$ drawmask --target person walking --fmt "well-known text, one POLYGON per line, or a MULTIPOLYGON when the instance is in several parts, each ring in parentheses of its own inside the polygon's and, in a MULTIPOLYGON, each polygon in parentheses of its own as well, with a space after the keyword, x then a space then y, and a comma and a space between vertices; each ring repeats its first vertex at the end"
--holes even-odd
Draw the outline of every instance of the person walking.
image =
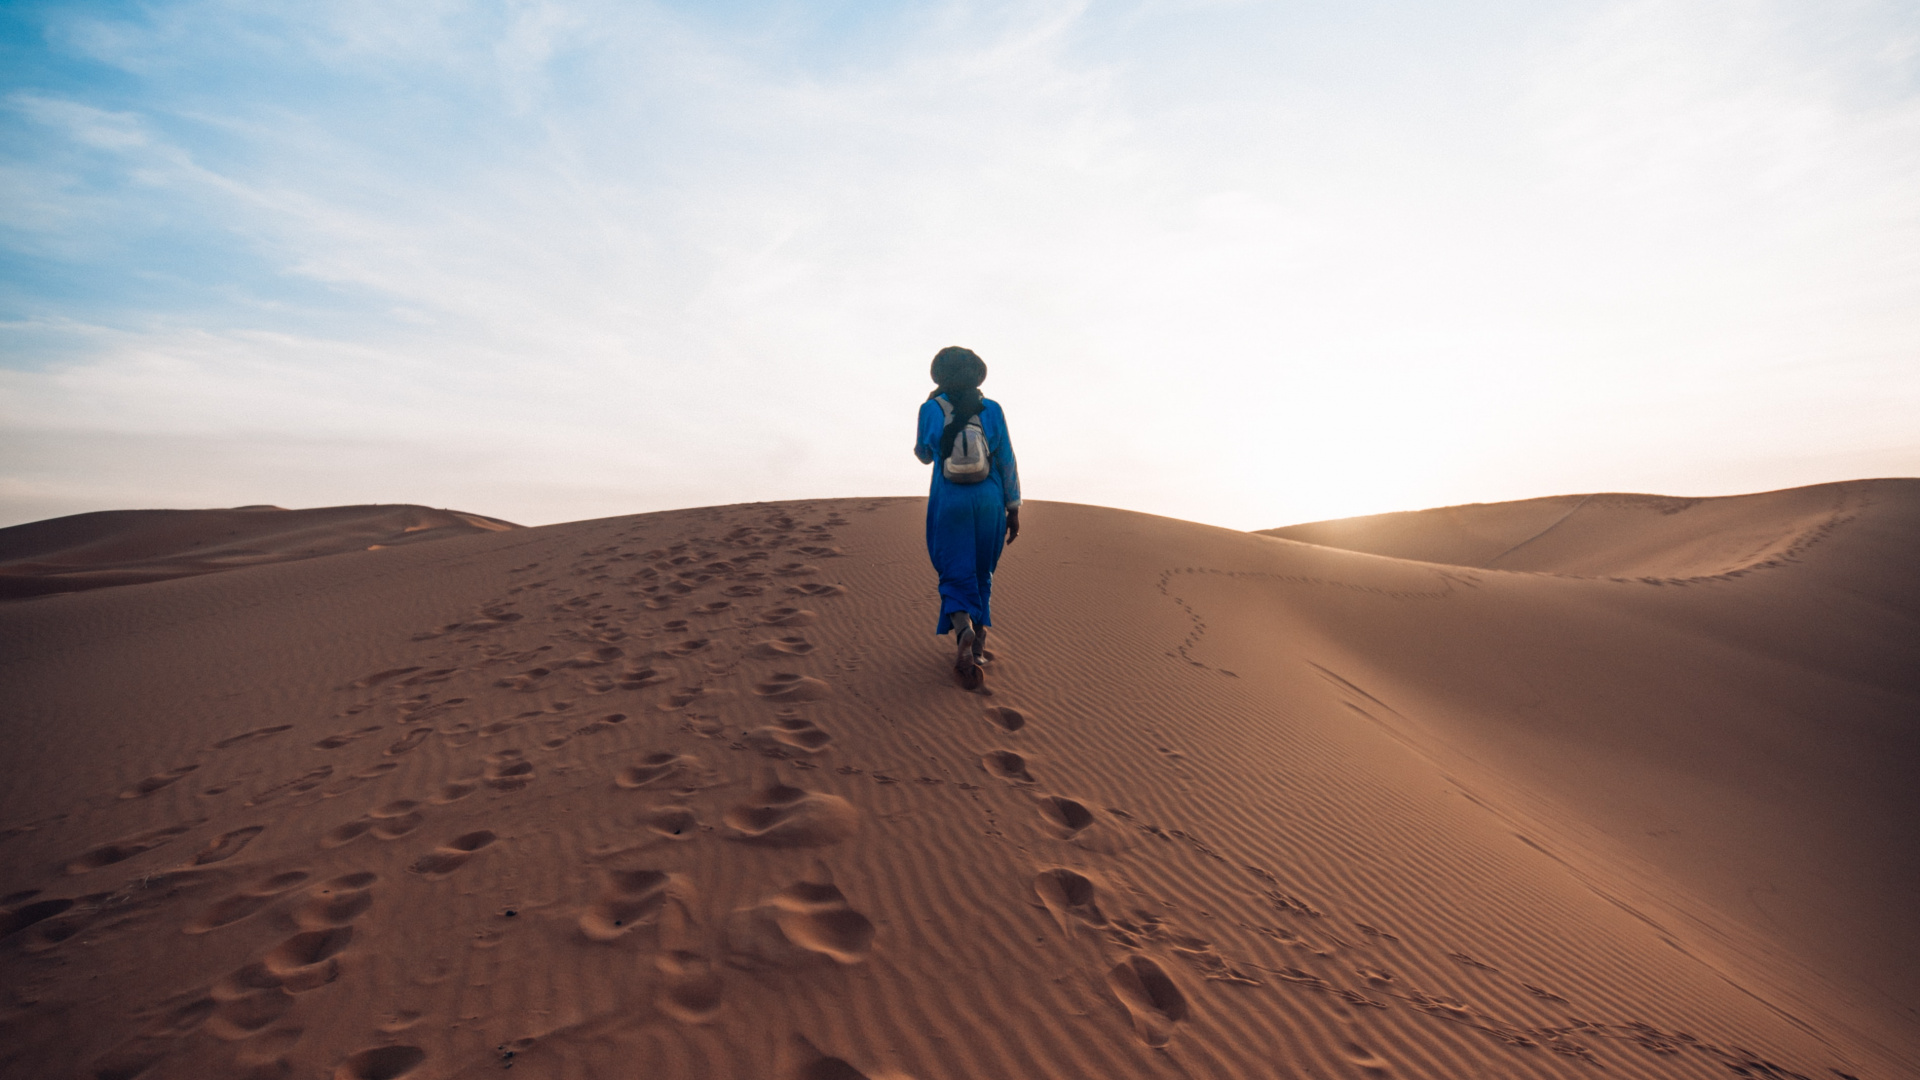
POLYGON ((921 463, 933 465, 926 523, 928 553, 939 578, 940 610, 935 635, 954 634, 957 650, 955 672, 969 689, 979 685, 987 630, 991 623, 990 602, 993 576, 1002 552, 1019 537, 1021 496, 1017 465, 1001 405, 983 397, 979 388, 988 374, 985 362, 971 350, 955 346, 941 349, 930 365, 936 388, 919 409, 915 455, 921 463))

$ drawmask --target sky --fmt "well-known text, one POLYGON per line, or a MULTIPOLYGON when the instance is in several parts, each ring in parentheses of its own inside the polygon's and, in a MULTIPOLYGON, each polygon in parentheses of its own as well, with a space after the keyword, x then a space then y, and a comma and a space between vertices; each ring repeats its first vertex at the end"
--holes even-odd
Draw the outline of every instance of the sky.
POLYGON ((409 502, 533 524, 749 500, 924 494, 911 431, 934 351, 956 343, 980 352, 1011 429, 1026 494, 1251 529, 1366 513, 1591 491, 1721 495, 1868 476, 1920 476, 1920 3, 1876 0, 1360 0, 951 3, 346 0, 9 3, 0 5, 0 525, 108 508, 409 502))

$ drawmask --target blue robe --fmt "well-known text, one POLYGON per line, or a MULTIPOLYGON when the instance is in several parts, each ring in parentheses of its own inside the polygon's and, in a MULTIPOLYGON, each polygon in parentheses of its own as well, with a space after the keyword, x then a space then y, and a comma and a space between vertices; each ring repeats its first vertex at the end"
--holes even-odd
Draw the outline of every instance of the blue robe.
POLYGON ((989 447, 991 475, 975 484, 957 484, 946 479, 937 460, 945 418, 939 399, 930 399, 920 406, 915 454, 921 462, 933 465, 926 524, 927 549, 939 579, 941 610, 935 634, 949 633, 954 612, 967 612, 977 626, 991 626, 990 597, 993 574, 1005 544, 1006 512, 1022 504, 1017 467, 1002 408, 990 399, 984 399, 980 420, 989 447))

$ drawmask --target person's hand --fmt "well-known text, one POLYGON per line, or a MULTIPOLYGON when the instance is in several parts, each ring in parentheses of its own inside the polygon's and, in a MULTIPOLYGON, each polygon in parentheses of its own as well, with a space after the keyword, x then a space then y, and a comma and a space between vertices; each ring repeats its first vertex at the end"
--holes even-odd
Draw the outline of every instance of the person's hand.
POLYGON ((1007 523, 1007 533, 1006 542, 1009 546, 1016 540, 1020 532, 1019 508, 1008 508, 1006 513, 1007 523))

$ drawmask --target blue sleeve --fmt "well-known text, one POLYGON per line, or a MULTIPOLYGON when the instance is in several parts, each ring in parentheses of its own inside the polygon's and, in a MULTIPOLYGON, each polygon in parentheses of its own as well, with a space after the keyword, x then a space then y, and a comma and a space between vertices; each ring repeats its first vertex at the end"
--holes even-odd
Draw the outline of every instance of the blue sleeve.
POLYGON ((1004 414, 998 403, 994 403, 994 411, 998 422, 989 446, 993 471, 1003 490, 1006 508, 1010 509, 1019 508, 1022 500, 1017 464, 1004 414))
POLYGON ((937 400, 929 399, 921 406, 918 416, 916 443, 914 449, 915 456, 924 464, 931 464, 936 460, 940 437, 944 429, 944 414, 937 400))

